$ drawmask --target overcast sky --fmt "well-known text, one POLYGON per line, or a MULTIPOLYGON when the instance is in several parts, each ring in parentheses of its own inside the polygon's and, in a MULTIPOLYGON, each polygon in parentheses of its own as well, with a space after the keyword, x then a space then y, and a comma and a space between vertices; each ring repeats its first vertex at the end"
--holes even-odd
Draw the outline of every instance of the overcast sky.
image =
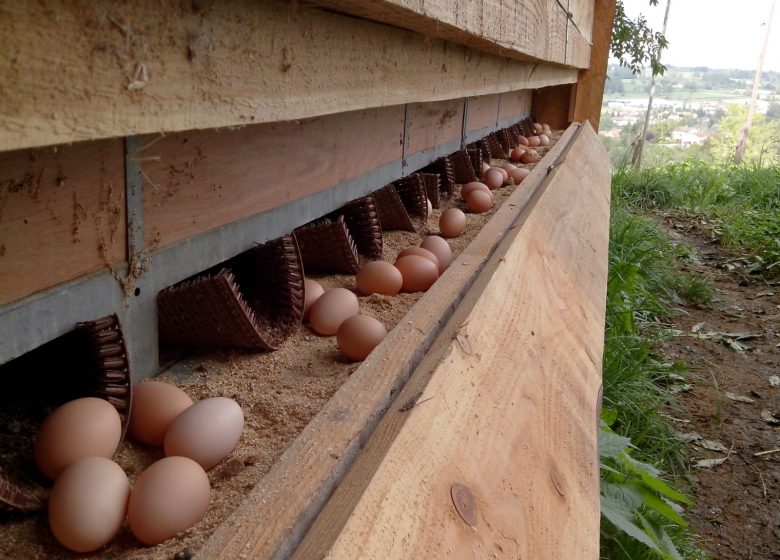
MULTIPOLYGON (((707 66, 711 68, 733 68, 755 70, 765 31, 772 0, 672 0, 666 35, 670 43, 669 48, 662 54, 662 63, 678 66, 707 66)), ((629 17, 644 13, 653 29, 660 31, 662 27, 666 0, 660 0, 658 6, 652 8, 647 0, 623 0, 629 17)), ((774 14, 769 42, 763 66, 764 71, 780 71, 780 0, 774 14)))

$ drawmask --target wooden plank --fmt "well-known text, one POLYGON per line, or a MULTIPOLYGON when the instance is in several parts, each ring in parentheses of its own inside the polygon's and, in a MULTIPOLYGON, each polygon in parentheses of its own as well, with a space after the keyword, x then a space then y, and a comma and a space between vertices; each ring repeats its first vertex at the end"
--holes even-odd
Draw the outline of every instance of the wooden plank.
POLYGON ((502 93, 500 96, 498 120, 501 121, 517 115, 521 115, 530 112, 531 108, 532 92, 528 90, 523 91, 502 93))
POLYGON ((202 3, 123 0, 107 3, 78 0, 43 0, 39 2, 3 2, 0 7, 3 32, 0 36, 0 84, 0 151, 125 135, 213 128, 307 118, 327 114, 414 102, 428 102, 573 82, 578 75, 575 69, 543 64, 538 66, 426 37, 413 32, 279 0, 202 3))
MULTIPOLYGON (((497 0, 485 0, 478 2, 467 0, 312 0, 307 3, 412 30, 431 37, 439 38, 508 57, 528 60, 532 59, 572 65, 565 57, 566 15, 564 7, 554 0, 516 0, 512 2, 497 0)), ((586 3, 593 0, 580 0, 586 3)))
POLYGON ((51 148, 0 153, 0 305, 13 301, 102 268, 122 265, 126 260, 126 239, 124 173, 124 149, 120 139, 51 148))
POLYGON ((433 103, 418 103, 410 105, 409 109, 408 146, 407 154, 413 154, 460 138, 462 130, 463 116, 463 98, 433 103))
POLYGON ((615 13, 616 0, 595 0, 593 25, 592 46, 590 53, 590 61, 588 70, 582 73, 575 89, 575 98, 573 106, 573 119, 580 121, 588 120, 594 128, 598 129, 607 70, 613 24, 615 13))
POLYGON ((293 558, 485 558, 598 559, 599 547, 599 471, 597 429, 607 272, 610 173, 607 154, 594 131, 587 124, 533 207, 528 209, 498 249, 461 306, 471 305, 460 317, 457 311, 439 339, 439 356, 418 368, 313 526, 293 558), (459 516, 451 497, 454 484, 466 487, 473 500, 473 516, 459 516))
POLYGON ((498 120, 499 108, 499 95, 488 95, 468 99, 468 110, 466 126, 466 132, 472 132, 477 131, 488 126, 495 126, 498 120))
POLYGON ((327 189, 384 164, 401 158, 404 123, 404 106, 377 109, 326 116, 306 121, 254 125, 234 130, 185 132, 162 137, 149 135, 140 142, 149 146, 139 155, 144 173, 144 200, 145 244, 151 249, 162 247, 211 229, 327 189))
POLYGON ((594 21, 594 8, 595 0, 568 0, 568 11, 572 14, 571 23, 575 26, 578 33, 585 41, 586 43, 590 43, 592 36, 592 32, 594 21))
POLYGON ((280 458, 269 473, 248 495, 246 500, 215 532, 195 557, 202 560, 246 558, 287 558, 298 544, 316 515, 346 471, 414 368, 420 361, 456 305, 482 268, 487 257, 515 220, 544 176, 544 169, 559 155, 574 133, 573 128, 568 130, 523 183, 525 188, 516 189, 469 246, 468 252, 460 255, 440 279, 418 302, 401 322, 357 369, 280 458))

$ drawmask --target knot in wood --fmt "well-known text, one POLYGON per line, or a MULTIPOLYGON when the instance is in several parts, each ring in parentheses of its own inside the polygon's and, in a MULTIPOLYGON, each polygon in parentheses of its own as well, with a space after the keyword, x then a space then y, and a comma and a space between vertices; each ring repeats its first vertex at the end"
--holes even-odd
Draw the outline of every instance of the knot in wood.
POLYGON ((473 495, 467 487, 459 483, 456 483, 451 486, 450 492, 452 501, 457 512, 463 521, 471 527, 476 527, 477 516, 476 513, 476 503, 473 495))

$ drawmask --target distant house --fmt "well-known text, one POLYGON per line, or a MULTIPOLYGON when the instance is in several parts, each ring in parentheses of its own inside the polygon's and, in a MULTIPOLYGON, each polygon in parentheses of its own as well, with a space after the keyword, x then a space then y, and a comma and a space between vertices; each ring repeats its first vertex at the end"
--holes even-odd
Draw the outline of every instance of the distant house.
POLYGON ((699 130, 684 128, 674 130, 671 134, 672 139, 682 147, 687 147, 693 145, 702 145, 709 135, 706 133, 699 130))

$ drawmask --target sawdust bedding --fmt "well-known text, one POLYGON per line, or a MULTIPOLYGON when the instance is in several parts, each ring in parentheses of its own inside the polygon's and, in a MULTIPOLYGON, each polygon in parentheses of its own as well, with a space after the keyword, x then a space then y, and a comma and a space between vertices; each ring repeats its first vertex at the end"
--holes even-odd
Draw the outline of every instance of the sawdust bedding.
MULTIPOLYGON (((159 375, 158 380, 176 384, 196 400, 223 395, 235 399, 245 412, 246 424, 241 440, 231 455, 209 472, 212 489, 212 501, 207 514, 198 524, 174 538, 153 547, 142 547, 125 526, 111 543, 92 554, 76 555, 61 547, 50 533, 45 513, 24 515, 0 512, 0 559, 107 558, 169 560, 186 560, 193 555, 263 477, 296 437, 359 365, 346 360, 338 351, 334 337, 321 337, 303 325, 279 350, 267 353, 221 350, 202 350, 180 359, 159 375)), ((40 418, 15 409, 11 414, 0 414, 0 435, 7 433, 12 423, 14 437, 1 439, 0 462, 15 453, 27 456, 22 459, 32 469, 31 436, 40 418)), ((392 262, 399 251, 411 245, 418 245, 425 236, 438 233, 438 218, 449 207, 466 209, 456 190, 453 199, 441 198, 441 208, 435 209, 426 226, 419 232, 388 231, 383 233, 383 259, 392 262)), ((377 317, 390 331, 421 297, 421 292, 392 297, 377 295, 359 298, 361 313, 377 317)), ((162 451, 127 440, 121 446, 116 459, 132 481, 149 465, 163 456, 162 451)), ((458 237, 448 240, 455 256, 459 255, 516 187, 505 187, 494 192, 496 204, 485 214, 468 214, 466 230, 458 237)), ((355 289, 354 275, 313 276, 326 290, 337 287, 355 289)), ((536 149, 542 156, 562 134, 556 132, 549 147, 536 149)), ((495 166, 506 160, 493 160, 495 166)))

